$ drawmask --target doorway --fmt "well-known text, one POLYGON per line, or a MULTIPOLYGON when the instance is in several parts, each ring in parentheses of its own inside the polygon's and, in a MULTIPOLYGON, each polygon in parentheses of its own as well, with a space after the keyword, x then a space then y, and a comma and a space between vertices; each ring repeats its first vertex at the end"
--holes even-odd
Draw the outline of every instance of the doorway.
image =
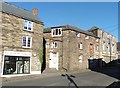
POLYGON ((56 68, 58 71, 58 52, 51 52, 50 55, 49 64, 49 68, 56 68))

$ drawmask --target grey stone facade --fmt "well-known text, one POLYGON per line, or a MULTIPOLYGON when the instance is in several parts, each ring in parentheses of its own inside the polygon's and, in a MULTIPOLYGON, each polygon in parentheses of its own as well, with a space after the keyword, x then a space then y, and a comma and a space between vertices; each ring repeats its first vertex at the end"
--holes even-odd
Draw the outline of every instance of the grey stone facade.
MULTIPOLYGON (((23 57, 26 57, 30 59, 27 61, 31 61, 29 63, 29 70, 30 70, 29 74, 41 74, 41 64, 39 60, 39 52, 43 52, 39 50, 42 50, 43 48, 43 24, 39 22, 36 22, 32 20, 26 19, 27 18, 23 19, 22 17, 11 14, 4 12, 0 12, 1 15, 2 13, 2 18, 1 29, 2 27, 1 32, 2 30, 1 35, 1 40, 0 47, 1 45, 1 50, 2 54, 1 52, 0 57, 1 55, 0 60, 0 64, 2 68, 1 76, 5 76, 3 75, 5 68, 5 56, 10 57, 17 58, 18 56, 20 60, 21 57, 25 58, 23 57), (30 36, 32 39, 28 41, 32 41, 30 42, 31 47, 26 47, 28 48, 23 47, 23 36, 30 36), (26 20, 31 21, 32 23, 32 29, 33 29, 32 31, 24 30, 24 21, 26 20)), ((12 75, 18 75, 18 72, 15 74, 12 75)), ((33 13, 28 12, 31 14, 33 13)), ((16 68, 18 67, 13 67, 16 68)), ((23 60, 25 59, 21 59, 23 60)), ((7 67, 6 69, 8 69, 7 67)), ((17 61, 16 62, 17 64, 17 61)))

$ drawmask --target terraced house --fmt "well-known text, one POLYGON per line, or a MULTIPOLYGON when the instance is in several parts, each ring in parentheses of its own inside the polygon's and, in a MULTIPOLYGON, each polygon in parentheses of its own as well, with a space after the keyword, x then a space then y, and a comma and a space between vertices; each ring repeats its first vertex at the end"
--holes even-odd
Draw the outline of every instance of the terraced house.
POLYGON ((89 63, 88 59, 98 59, 100 54, 99 53, 99 48, 98 50, 99 42, 100 38, 87 31, 82 30, 76 27, 68 25, 65 25, 61 26, 51 27, 44 30, 44 37, 46 44, 46 67, 49 68, 54 68, 58 70, 66 70, 64 71, 75 70, 84 69, 88 68, 88 63, 89 63))
POLYGON ((42 52, 43 46, 43 22, 38 18, 37 13, 38 15, 38 11, 37 9, 33 9, 33 12, 28 11, 17 7, 7 3, 3 2, 2 3, 2 10, 1 8, 0 13, 2 16, 2 22, 0 23, 1 25, 2 30, 1 37, 1 45, 0 64, 2 70, 1 71, 1 75, 2 77, 17 76, 28 74, 41 74, 41 64, 39 60, 39 52, 42 52))
POLYGON ((109 33, 104 31, 104 30, 101 29, 97 27, 93 27, 89 30, 88 31, 92 33, 98 37, 100 38, 99 53, 100 57, 98 58, 102 58, 102 59, 106 64, 112 61, 117 59, 117 48, 116 41, 116 37, 109 33))

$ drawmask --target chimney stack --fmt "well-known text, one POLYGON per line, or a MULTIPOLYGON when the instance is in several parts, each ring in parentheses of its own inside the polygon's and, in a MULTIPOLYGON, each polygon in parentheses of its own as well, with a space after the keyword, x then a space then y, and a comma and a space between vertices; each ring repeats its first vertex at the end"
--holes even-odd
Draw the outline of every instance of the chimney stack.
POLYGON ((38 9, 37 8, 33 8, 33 11, 32 11, 34 15, 38 15, 38 9))

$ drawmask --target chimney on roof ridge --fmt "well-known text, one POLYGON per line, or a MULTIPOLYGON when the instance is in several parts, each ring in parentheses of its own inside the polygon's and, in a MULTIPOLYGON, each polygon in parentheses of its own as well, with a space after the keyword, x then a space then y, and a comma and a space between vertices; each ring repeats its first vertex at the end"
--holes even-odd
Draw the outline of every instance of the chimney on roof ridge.
POLYGON ((38 14, 38 9, 37 8, 33 8, 33 10, 32 11, 35 16, 39 15, 38 14))

